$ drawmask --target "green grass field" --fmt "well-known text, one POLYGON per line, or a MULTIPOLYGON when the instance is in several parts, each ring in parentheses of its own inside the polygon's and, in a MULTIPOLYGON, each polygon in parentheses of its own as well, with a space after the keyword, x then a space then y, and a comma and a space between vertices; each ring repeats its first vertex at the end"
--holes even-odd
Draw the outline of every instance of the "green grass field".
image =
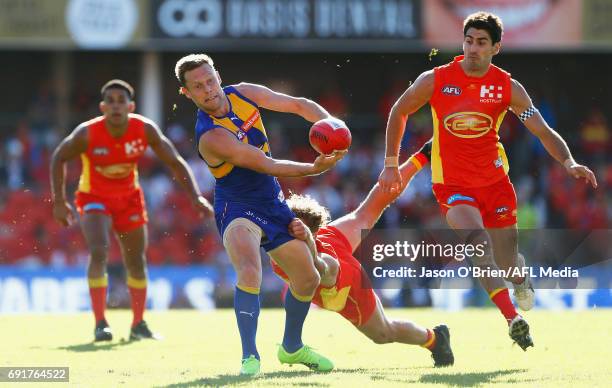
POLYGON ((244 380, 238 376, 240 348, 233 310, 219 310, 208 313, 181 311, 150 313, 146 316, 151 328, 165 336, 163 341, 126 342, 131 315, 129 311, 110 310, 107 317, 115 335, 112 343, 95 344, 91 343, 93 319, 90 314, 6 316, 0 318, 0 366, 70 366, 70 385, 111 387, 118 386, 159 386, 182 387, 205 386, 329 386, 360 387, 405 385, 478 387, 520 385, 537 387, 584 386, 610 386, 612 380, 611 347, 612 311, 562 312, 535 311, 526 315, 531 325, 535 346, 525 353, 517 346, 512 346, 502 319, 494 309, 476 309, 453 313, 421 309, 390 310, 390 316, 409 318, 429 327, 441 322, 449 324, 456 362, 452 368, 434 369, 428 352, 420 348, 396 344, 376 346, 340 317, 326 311, 311 311, 305 330, 304 340, 332 359, 338 369, 328 374, 315 374, 300 366, 289 367, 280 365, 276 358, 276 345, 282 338, 284 315, 283 310, 262 310, 259 323, 258 345, 262 356, 262 375, 254 380, 244 380))

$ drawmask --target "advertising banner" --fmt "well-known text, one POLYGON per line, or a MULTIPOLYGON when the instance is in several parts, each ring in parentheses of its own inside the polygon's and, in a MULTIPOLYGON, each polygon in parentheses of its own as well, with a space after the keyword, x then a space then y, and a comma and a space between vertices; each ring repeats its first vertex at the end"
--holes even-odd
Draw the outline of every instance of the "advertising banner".
MULTIPOLYGON (((43 268, 34 270, 8 266, 2 266, 0 270, 0 314, 43 313, 69 313, 90 311, 90 301, 88 285, 84 268, 55 269, 43 268)), ((172 308, 192 308, 205 311, 215 308, 217 299, 215 293, 220 277, 218 271, 214 267, 204 266, 184 267, 150 267, 147 294, 147 307, 153 310, 166 310, 172 308)), ((612 291, 609 286, 598 288, 597 282, 591 282, 592 288, 537 288, 536 293, 536 307, 544 309, 566 309, 581 310, 595 307, 600 308, 612 307, 612 291)), ((470 279, 455 279, 447 278, 445 286, 438 288, 417 288, 411 289, 413 295, 421 294, 433 307, 448 310, 459 310, 465 307, 482 305, 487 302, 486 294, 470 279)), ((394 305, 400 305, 402 286, 408 286, 406 279, 402 279, 396 270, 392 278, 389 271, 395 268, 388 266, 385 273, 386 279, 378 291, 384 300, 394 305)), ((109 307, 128 304, 128 291, 122 278, 109 278, 109 307)), ((596 279, 601 275, 592 271, 587 270, 579 272, 581 277, 596 279)))
POLYGON ((103 49, 113 49, 141 45, 148 33, 148 1, 142 0, 0 0, 0 46, 12 48, 42 48, 65 49, 70 48, 103 49))
POLYGON ((612 1, 606 0, 585 0, 584 3, 583 27, 584 37, 584 44, 587 46, 596 45, 602 47, 604 46, 608 48, 612 46, 612 23, 610 23, 612 16, 612 1))
MULTIPOLYGON (((91 310, 88 284, 84 268, 67 268, 59 270, 49 268, 33 269, 22 269, 17 267, 4 266, 0 268, 0 314, 19 313, 65 313, 91 310)), ((190 266, 189 268, 181 267, 152 267, 148 268, 147 302, 149 309, 164 310, 172 307, 191 308, 202 310, 208 310, 215 307, 213 296, 218 273, 214 267, 202 266, 190 266)), ((109 306, 113 306, 113 300, 119 297, 113 293, 120 293, 127 298, 127 289, 123 280, 109 276, 109 306)))
POLYGON ((157 46, 172 49, 188 47, 200 47, 205 49, 226 50, 239 48, 243 50, 319 50, 332 49, 336 50, 379 51, 386 48, 402 51, 414 46, 420 38, 420 0, 251 0, 154 0, 151 8, 152 36, 157 46))
POLYGON ((466 16, 475 12, 483 10, 491 12, 501 17, 503 21, 504 31, 502 43, 502 48, 541 49, 578 48, 582 41, 582 17, 583 5, 581 0, 431 0, 423 2, 423 23, 425 43, 435 48, 460 50, 463 37, 463 22, 466 16))
POLYGON ((482 10, 495 13, 502 18, 504 26, 503 48, 511 50, 577 50, 612 47, 612 25, 608 22, 612 13, 612 2, 603 0, 303 0, 0 0, 0 48, 31 49, 143 49, 161 51, 175 50, 238 51, 320 52, 329 51, 354 52, 405 52, 428 51, 432 48, 459 51, 462 40, 462 23, 467 15, 482 10))

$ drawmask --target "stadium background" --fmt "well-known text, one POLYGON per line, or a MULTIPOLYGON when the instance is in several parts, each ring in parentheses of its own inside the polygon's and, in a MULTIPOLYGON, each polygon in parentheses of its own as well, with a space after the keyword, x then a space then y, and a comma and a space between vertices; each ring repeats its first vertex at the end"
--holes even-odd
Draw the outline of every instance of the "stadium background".
MULTIPOLYGON (((89 302, 85 270, 88 253, 78 226, 64 229, 51 218, 48 172, 50 154, 59 141, 81 122, 98 114, 99 87, 110 78, 122 78, 136 86, 137 111, 156 120, 192 167, 205 196, 212 197, 213 180, 196 155, 193 139, 194 106, 179 94, 173 68, 177 59, 188 52, 205 52, 212 55, 225 85, 245 81, 265 84, 277 90, 314 99, 350 124, 354 141, 349 154, 334 170, 315 178, 281 180, 284 188, 316 197, 337 216, 355 207, 378 177, 383 159, 385 120, 392 103, 420 72, 447 62, 460 53, 461 20, 468 13, 489 5, 491 1, 345 0, 248 1, 160 0, 56 0, 0 0, 0 57, 2 62, 0 109, 0 313, 88 310, 89 302)), ((566 138, 577 160, 594 168, 601 185, 597 191, 570 178, 514 116, 508 114, 500 133, 507 152, 519 201, 520 228, 609 228, 612 218, 611 110, 612 27, 606 21, 612 14, 612 5, 604 0, 499 1, 492 11, 501 14, 506 28, 502 52, 493 62, 511 72, 526 88, 546 120, 566 138)), ((233 274, 212 221, 203 222, 195 216, 185 195, 155 158, 149 155, 140 164, 140 179, 149 205, 149 302, 151 308, 190 307, 205 309, 231 305, 233 274)), ((444 225, 431 192, 429 172, 425 168, 381 221, 381 227, 434 227, 444 225)), ((294 116, 263 112, 274 157, 308 161, 315 157, 307 142, 308 123, 294 116)), ((385 289, 385 303, 396 306, 431 305, 451 309, 487 301, 478 291, 441 291, 385 289)), ((537 294, 539 307, 576 308, 612 305, 609 284, 597 290, 543 290, 537 294)), ((403 142, 404 158, 431 136, 431 113, 426 107, 410 118, 403 142)), ((114 243, 110 257, 110 306, 128 306, 128 297, 118 247, 114 243)), ((264 306, 279 305, 281 284, 266 268, 263 282, 264 306)), ((73 193, 80 168, 78 160, 69 165, 68 191, 73 193)))

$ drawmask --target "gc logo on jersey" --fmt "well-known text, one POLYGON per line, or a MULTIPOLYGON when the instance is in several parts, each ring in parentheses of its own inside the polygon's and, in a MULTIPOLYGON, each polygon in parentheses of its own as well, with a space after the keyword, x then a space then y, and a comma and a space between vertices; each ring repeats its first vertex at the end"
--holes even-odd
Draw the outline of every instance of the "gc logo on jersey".
POLYGON ((475 138, 483 136, 491 130, 493 123, 493 119, 488 115, 478 112, 459 112, 447 116, 444 120, 444 126, 449 132, 458 137, 463 138, 475 138))
POLYGON ((452 95, 457 96, 461 95, 462 91, 458 86, 450 85, 444 85, 442 88, 441 92, 446 95, 452 95))
POLYGON ((96 166, 95 169, 96 171, 105 177, 111 179, 122 179, 128 177, 136 168, 136 163, 119 163, 103 166, 96 166))

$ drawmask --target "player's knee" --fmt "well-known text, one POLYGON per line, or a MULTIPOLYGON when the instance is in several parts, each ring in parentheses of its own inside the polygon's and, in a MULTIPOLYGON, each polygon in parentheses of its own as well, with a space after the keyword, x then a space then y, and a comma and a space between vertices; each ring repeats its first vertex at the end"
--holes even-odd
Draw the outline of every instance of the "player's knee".
POLYGON ((238 279, 238 284, 250 287, 259 287, 261 282, 261 271, 259 267, 253 263, 247 262, 243 262, 245 263, 239 267, 241 268, 236 268, 237 275, 238 279))
POLYGON ((89 247, 90 253, 90 259, 92 263, 105 263, 107 262, 108 254, 108 246, 104 244, 95 244, 97 245, 92 245, 89 247))
POLYGON ((291 285, 294 290, 301 295, 313 295, 320 283, 320 277, 319 272, 313 269, 312 271, 304 272, 297 278, 291 281, 291 285))
POLYGON ((143 255, 137 256, 126 258, 126 264, 127 270, 130 276, 136 278, 144 278, 146 275, 146 257, 143 255))
POLYGON ((471 256, 471 260, 474 265, 481 266, 485 266, 490 265, 494 263, 494 259, 489 234, 484 230, 473 230, 466 238, 465 243, 475 247, 474 252, 475 253, 471 256))
POLYGON ((313 294, 319 285, 320 283, 320 275, 317 270, 313 270, 306 276, 303 282, 304 293, 307 294, 313 294))

